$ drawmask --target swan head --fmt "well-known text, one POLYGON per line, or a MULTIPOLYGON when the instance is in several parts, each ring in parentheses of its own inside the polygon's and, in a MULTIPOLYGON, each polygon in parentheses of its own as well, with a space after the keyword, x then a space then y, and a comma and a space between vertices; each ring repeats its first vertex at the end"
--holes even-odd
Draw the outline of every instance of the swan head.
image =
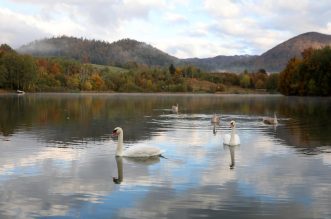
POLYGON ((118 127, 116 127, 112 132, 112 137, 115 137, 121 134, 122 132, 123 134, 123 132, 122 128, 118 127))
POLYGON ((230 123, 230 127, 233 128, 234 128, 236 124, 234 120, 233 119, 230 123))

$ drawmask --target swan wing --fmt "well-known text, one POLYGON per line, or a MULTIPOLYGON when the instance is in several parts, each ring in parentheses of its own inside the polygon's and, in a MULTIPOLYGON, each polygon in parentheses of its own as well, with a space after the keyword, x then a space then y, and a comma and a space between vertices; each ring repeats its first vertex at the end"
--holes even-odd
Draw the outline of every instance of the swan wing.
POLYGON ((231 135, 229 134, 225 134, 223 138, 223 144, 228 145, 234 145, 232 146, 236 145, 240 145, 240 139, 238 134, 235 134, 234 139, 234 144, 230 144, 231 135))
POLYGON ((162 154, 162 152, 159 148, 150 146, 134 146, 129 148, 124 151, 124 156, 129 157, 149 157, 158 156, 162 154))
POLYGON ((230 134, 225 134, 223 137, 223 144, 229 145, 231 136, 230 134))
POLYGON ((240 145, 240 139, 237 133, 235 136, 235 145, 240 145))

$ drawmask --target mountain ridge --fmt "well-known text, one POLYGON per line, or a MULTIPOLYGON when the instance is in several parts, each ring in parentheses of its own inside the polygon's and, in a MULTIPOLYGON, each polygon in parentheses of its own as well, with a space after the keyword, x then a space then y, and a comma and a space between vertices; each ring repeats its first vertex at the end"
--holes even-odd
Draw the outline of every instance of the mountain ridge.
POLYGON ((262 54, 257 58, 254 64, 255 68, 257 67, 266 69, 269 71, 278 71, 284 68, 290 58, 297 57, 301 57, 301 53, 308 48, 319 49, 326 46, 331 46, 331 35, 324 34, 316 32, 308 32, 301 34, 291 38, 281 43, 262 54))
POLYGON ((127 67, 139 65, 156 66, 166 67, 171 64, 182 65, 193 65, 205 71, 214 72, 232 72, 255 71, 259 69, 264 69, 269 72, 279 72, 285 67, 289 59, 293 57, 300 57, 304 49, 310 48, 321 48, 327 46, 331 46, 331 35, 324 34, 316 32, 307 32, 291 38, 268 50, 260 55, 235 55, 231 56, 219 55, 208 58, 193 58, 181 59, 170 55, 149 44, 131 39, 123 39, 111 43, 104 41, 79 38, 65 36, 49 38, 34 41, 19 48, 17 52, 38 56, 61 56, 95 64, 111 65, 123 67, 127 67))

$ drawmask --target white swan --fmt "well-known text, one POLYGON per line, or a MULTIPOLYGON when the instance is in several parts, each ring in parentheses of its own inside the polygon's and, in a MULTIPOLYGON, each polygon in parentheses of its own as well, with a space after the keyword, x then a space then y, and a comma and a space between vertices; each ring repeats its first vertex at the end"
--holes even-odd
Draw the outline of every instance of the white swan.
POLYGON ((178 103, 177 105, 173 105, 172 108, 172 112, 174 113, 178 113, 178 103))
POLYGON ((123 150, 123 129, 119 127, 117 127, 113 130, 112 135, 113 137, 118 136, 118 140, 116 152, 116 156, 131 157, 148 157, 159 156, 163 153, 162 152, 159 148, 151 146, 134 146, 129 148, 125 150, 123 150))
POLYGON ((273 125, 277 125, 278 123, 277 117, 275 112, 274 114, 274 115, 273 119, 272 117, 263 117, 263 122, 266 124, 273 125))
POLYGON ((220 123, 220 117, 217 115, 215 113, 211 119, 211 123, 214 123, 212 124, 216 123, 218 123, 216 124, 220 123))
POLYGON ((240 145, 240 139, 238 135, 238 134, 235 133, 235 125, 236 125, 235 121, 231 121, 230 124, 231 130, 231 134, 225 134, 223 138, 223 144, 232 146, 239 145, 240 145))

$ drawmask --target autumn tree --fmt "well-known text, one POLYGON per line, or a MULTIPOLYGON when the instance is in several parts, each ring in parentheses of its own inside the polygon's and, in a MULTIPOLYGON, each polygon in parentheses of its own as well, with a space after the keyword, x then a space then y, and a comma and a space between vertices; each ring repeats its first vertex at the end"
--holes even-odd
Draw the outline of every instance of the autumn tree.
POLYGON ((169 71, 171 75, 174 75, 176 73, 176 69, 172 63, 169 67, 169 71))
POLYGON ((307 95, 330 96, 331 94, 331 48, 327 46, 321 49, 313 49, 309 48, 302 53, 302 59, 298 59, 294 58, 289 61, 285 69, 281 73, 279 79, 279 88, 282 93, 286 95, 307 95))
POLYGON ((240 86, 244 88, 248 88, 250 85, 250 78, 248 74, 243 74, 241 77, 240 82, 240 86))

